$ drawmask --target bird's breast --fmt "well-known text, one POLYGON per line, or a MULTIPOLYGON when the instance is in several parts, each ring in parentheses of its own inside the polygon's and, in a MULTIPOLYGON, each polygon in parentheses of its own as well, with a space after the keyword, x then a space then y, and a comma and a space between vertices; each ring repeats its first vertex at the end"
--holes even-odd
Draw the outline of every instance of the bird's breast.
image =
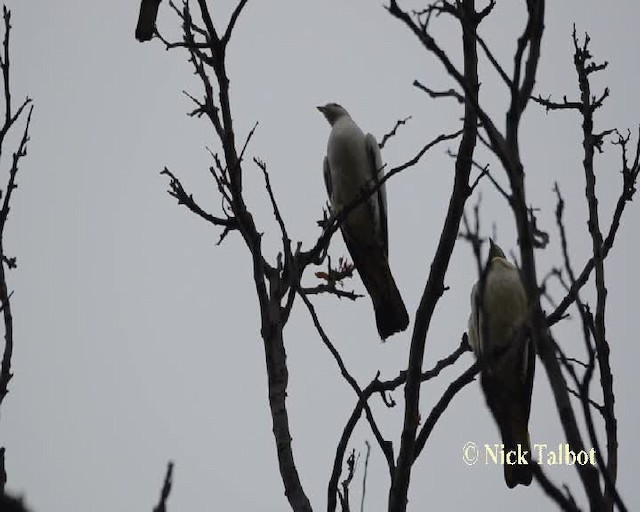
POLYGON ((370 177, 368 170, 368 156, 366 151, 365 138, 363 133, 356 124, 349 120, 350 122, 338 122, 334 125, 329 138, 327 152, 331 173, 333 187, 335 206, 343 206, 351 200, 367 182, 370 177))
POLYGON ((492 344, 502 345, 510 342, 514 331, 526 317, 527 311, 527 303, 526 294, 516 267, 508 267, 501 262, 494 262, 492 270, 486 277, 484 310, 489 312, 489 330, 492 344))
MULTIPOLYGON (((367 150, 365 136, 359 127, 349 118, 345 118, 334 124, 328 141, 327 154, 331 174, 332 190, 332 208, 337 211, 351 203, 373 176, 367 150)), ((379 221, 375 195, 367 201, 355 208, 349 215, 343 225, 352 239, 361 238, 369 240, 372 234, 377 232, 379 221)))

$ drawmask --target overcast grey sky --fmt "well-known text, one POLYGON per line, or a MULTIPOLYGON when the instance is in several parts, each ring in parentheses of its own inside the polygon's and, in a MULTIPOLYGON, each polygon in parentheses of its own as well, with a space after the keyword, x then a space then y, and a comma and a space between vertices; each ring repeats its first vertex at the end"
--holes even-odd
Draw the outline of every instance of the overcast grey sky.
MULTIPOLYGON (((267 402, 265 365, 248 252, 237 233, 215 247, 219 233, 177 205, 166 193, 167 180, 158 174, 166 164, 210 211, 218 212, 219 201, 207 170, 211 160, 205 146, 217 149, 210 125, 184 115, 192 107, 182 91, 201 93, 182 52, 166 52, 158 41, 142 45, 133 39, 139 1, 8 1, 13 12, 12 67, 15 100, 27 94, 36 100, 29 153, 22 166, 7 231, 6 251, 18 257, 19 268, 9 275, 15 321, 14 378, 2 409, 0 428, 11 492, 24 494, 33 511, 149 510, 157 500, 168 458, 176 463, 170 510, 286 510, 287 504, 278 470, 267 402)), ((451 87, 445 72, 379 3, 362 0, 250 1, 235 32, 228 55, 234 117, 240 141, 257 120, 260 124, 247 153, 265 160, 291 236, 309 245, 319 233, 316 223, 326 199, 321 170, 329 127, 315 105, 340 101, 364 130, 380 137, 401 117, 414 117, 384 149, 383 158, 392 166, 409 159, 426 140, 458 128, 462 110, 453 102, 430 100, 410 85, 416 78, 435 88, 451 87)), ((635 128, 640 120, 637 62, 639 4, 632 1, 565 0, 548 2, 546 28, 536 92, 546 95, 577 94, 570 35, 573 22, 592 36, 592 52, 611 66, 593 80, 596 87, 611 86, 611 97, 596 118, 597 128, 635 128)), ((494 443, 500 438, 476 382, 461 391, 440 421, 413 472, 410 509, 465 510, 483 501, 530 511, 552 506, 537 486, 507 490, 500 466, 465 466, 461 454, 465 442, 494 443)), ((316 510, 326 508, 326 487, 336 443, 356 400, 319 339, 304 308, 297 304, 285 333, 290 373, 288 400, 294 451, 303 484, 316 510)), ((640 208, 632 202, 606 266, 608 281, 608 326, 619 426, 619 488, 631 511, 640 504, 636 470, 640 456, 636 325, 640 208)), ((530 202, 542 209, 539 223, 553 235, 549 250, 538 256, 541 275, 560 257, 553 221, 553 181, 559 181, 567 202, 567 222, 577 268, 584 264, 589 246, 580 162, 580 126, 575 114, 546 114, 532 104, 524 117, 521 136, 530 202)), ((388 182, 391 266, 413 320, 445 213, 453 175, 453 163, 441 145, 414 167, 388 182)), ((368 298, 354 303, 323 298, 316 301, 322 322, 354 374, 365 384, 380 370, 390 378, 406 365, 410 330, 382 345, 378 339, 368 298)), ((450 288, 440 302, 427 340, 425 368, 455 349, 466 326, 470 289, 477 276, 470 249, 463 242, 456 247, 446 283, 450 288)), ((498 56, 510 69, 515 39, 522 27, 523 2, 501 1, 482 31, 498 56)), ((530 427, 532 441, 557 445, 563 438, 543 367, 538 365, 530 427)), ((265 250, 274 258, 280 241, 258 168, 245 165, 246 198, 265 234, 265 250)), ((608 224, 620 186, 619 154, 607 144, 607 153, 597 159, 601 214, 608 224)), ((504 250, 516 248, 513 222, 504 203, 487 183, 482 188, 484 229, 495 223, 504 250)), ((388 480, 384 459, 374 445, 369 468, 367 511, 385 510, 388 480)), ((446 385, 473 361, 469 353, 456 366, 422 388, 421 412, 426 416, 446 385)), ((501 115, 508 101, 498 80, 484 64, 481 93, 492 113, 501 115)), ((397 448, 403 408, 381 409, 375 401, 382 428, 397 448)), ((433 31, 460 63, 457 26, 437 19, 433 31)), ((580 330, 572 323, 554 331, 567 351, 581 355, 580 330)), ((163 33, 176 38, 179 24, 164 1, 157 24, 163 33)), ((584 503, 573 469, 547 468, 551 478, 569 483, 584 503)), ((222 27, 235 1, 212 2, 215 21, 222 27)), ((358 451, 371 436, 363 424, 351 441, 358 451)), ((338 235, 331 246, 335 257, 347 253, 338 235)))

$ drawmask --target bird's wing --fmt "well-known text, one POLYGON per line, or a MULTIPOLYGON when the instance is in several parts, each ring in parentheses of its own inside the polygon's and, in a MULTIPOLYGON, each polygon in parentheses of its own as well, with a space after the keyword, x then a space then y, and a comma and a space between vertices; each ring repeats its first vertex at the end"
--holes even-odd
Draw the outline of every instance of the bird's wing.
MULTIPOLYGON (((523 352, 523 365, 522 369, 523 383, 523 399, 526 409, 526 418, 528 423, 531 404, 532 391, 535 372, 535 363, 536 356, 535 347, 531 336, 527 336, 523 352)), ((525 297, 525 304, 527 304, 526 295, 525 297)))
MULTIPOLYGON (((373 194, 372 198, 377 206, 376 228, 377 234, 383 245, 385 254, 388 254, 388 239, 387 216, 387 207, 386 190, 385 183, 378 188, 377 192, 373 194)), ((384 175, 383 163, 378 144, 375 138, 372 134, 368 133, 365 137, 365 142, 371 178, 378 180, 382 179, 384 175)))
POLYGON ((532 393, 535 370, 535 356, 536 358, 535 348, 531 337, 528 337, 525 342, 526 344, 524 352, 524 370, 523 374, 524 380, 523 397, 523 401, 525 405, 526 417, 528 423, 530 413, 532 393))
POLYGON ((468 336, 469 344, 477 355, 482 354, 482 347, 480 341, 481 332, 479 328, 479 317, 477 309, 478 303, 478 282, 473 287, 471 293, 471 312, 468 321, 468 336))
POLYGON ((330 168, 329 161, 326 155, 323 162, 323 172, 324 180, 328 196, 331 202, 332 196, 332 185, 330 168))

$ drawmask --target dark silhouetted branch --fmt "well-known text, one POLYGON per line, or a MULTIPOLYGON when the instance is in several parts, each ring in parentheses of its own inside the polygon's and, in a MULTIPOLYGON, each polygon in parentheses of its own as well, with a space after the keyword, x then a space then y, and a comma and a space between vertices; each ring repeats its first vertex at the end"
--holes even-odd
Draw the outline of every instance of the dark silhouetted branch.
POLYGON ((366 488, 367 479, 368 475, 368 467, 371 448, 370 443, 365 440, 366 450, 365 462, 364 466, 362 484, 362 491, 360 507, 360 512, 364 512, 365 508, 366 488))
POLYGON ((353 479, 355 472, 357 463, 357 459, 355 454, 355 450, 353 450, 347 460, 347 475, 345 479, 341 482, 342 491, 338 491, 341 505, 341 512, 350 512, 350 507, 349 488, 350 484, 353 479))
POLYGON ((11 368, 14 341, 13 334, 13 319, 10 300, 11 294, 8 289, 6 269, 16 268, 16 259, 6 255, 4 243, 4 231, 9 215, 13 194, 17 186, 16 180, 21 159, 26 156, 33 110, 32 100, 27 97, 13 114, 10 84, 10 54, 11 12, 3 5, 4 32, 3 47, 3 55, 0 59, 0 66, 3 78, 5 102, 5 112, 4 121, 0 129, 0 157, 5 154, 4 142, 6 136, 28 106, 25 125, 16 150, 12 153, 8 179, 2 199, 2 204, 0 210, 0 306, 3 317, 5 343, 0 371, 0 406, 8 392, 8 385, 12 377, 11 368))
POLYGON ((581 512, 567 488, 568 496, 565 496, 553 483, 542 470, 539 464, 533 461, 533 474, 536 480, 544 491, 560 508, 562 510, 566 512, 581 512))
POLYGON ((167 508, 166 506, 171 490, 172 485, 173 469, 174 467, 173 462, 169 461, 167 465, 167 468, 158 504, 154 507, 153 512, 166 512, 167 508))
MULTIPOLYGON (((176 9, 182 22, 184 48, 203 87, 203 99, 199 100, 189 94, 197 107, 189 114, 194 117, 206 116, 212 124, 221 146, 224 163, 212 152, 216 166, 209 169, 217 184, 223 200, 223 208, 226 218, 216 217, 204 211, 183 188, 178 179, 165 169, 164 173, 170 177, 170 193, 197 215, 214 225, 224 227, 221 239, 231 230, 239 231, 251 255, 251 265, 262 325, 260 330, 265 352, 269 404, 279 468, 286 496, 292 509, 297 512, 311 512, 311 505, 303 489, 294 459, 286 401, 288 377, 283 331, 295 294, 290 292, 298 286, 300 274, 290 258, 285 257, 284 266, 278 263, 275 268, 266 261, 262 253, 262 235, 257 229, 252 215, 247 208, 242 192, 243 157, 256 126, 250 132, 243 147, 238 151, 231 109, 230 84, 226 66, 226 47, 247 1, 241 0, 236 7, 221 39, 215 27, 206 0, 197 0, 202 25, 194 23, 188 2, 184 2, 181 10, 176 9), (286 297, 287 303, 283 309, 281 301, 286 297)), ((284 238, 288 238, 268 177, 265 164, 257 160, 263 171, 268 193, 284 238)))
POLYGON ((417 88, 428 94, 432 98, 447 98, 447 97, 455 99, 459 104, 464 104, 464 95, 461 94, 453 89, 451 89, 444 91, 436 91, 428 87, 417 80, 414 80, 413 85, 417 88))
POLYGON ((303 301, 308 309, 315 327, 323 342, 330 352, 336 361, 343 377, 355 391, 359 399, 362 400, 366 416, 372 431, 387 461, 391 473, 393 469, 393 452, 392 443, 384 439, 365 397, 362 390, 355 379, 349 372, 340 354, 326 334, 310 301, 302 289, 299 289, 299 293, 303 301))
MULTIPOLYGON (((357 403, 346 424, 336 449, 333 468, 328 487, 328 512, 334 512, 336 505, 337 487, 345 452, 350 438, 364 409, 366 401, 372 396, 379 393, 386 402, 385 393, 392 391, 403 385, 406 381, 407 372, 403 371, 393 379, 385 381, 379 381, 379 371, 373 380, 362 391, 357 403)), ((448 356, 440 360, 430 369, 422 373, 420 378, 422 382, 435 378, 446 368, 455 364, 462 354, 471 350, 465 333, 462 338, 460 345, 448 356)), ((395 401, 391 401, 388 405, 395 406, 395 401)))
MULTIPOLYGON (((464 206, 469 193, 469 180, 477 137, 478 114, 476 110, 478 87, 476 37, 477 23, 462 23, 463 38, 464 76, 458 72, 448 58, 429 35, 414 24, 405 12, 392 0, 389 9, 392 14, 405 22, 419 38, 428 50, 435 54, 465 90, 465 111, 463 132, 455 165, 455 177, 446 218, 429 274, 416 314, 410 349, 405 390, 405 406, 400 448, 389 496, 389 512, 405 512, 411 472, 415 460, 416 436, 419 420, 419 403, 422 369, 427 331, 437 303, 444 292, 444 280, 459 230, 459 226, 464 212, 464 206)), ((476 15, 474 0, 465 0, 457 5, 463 19, 474 19, 476 15)))
POLYGON ((457 393, 468 384, 473 381, 480 370, 480 366, 477 361, 459 377, 450 384, 438 402, 431 411, 419 433, 416 440, 415 447, 414 460, 418 458, 436 424, 457 393))
POLYGON ((396 135, 399 127, 407 123, 413 117, 408 115, 408 117, 398 120, 392 130, 384 135, 378 144, 381 151, 390 138, 396 135))

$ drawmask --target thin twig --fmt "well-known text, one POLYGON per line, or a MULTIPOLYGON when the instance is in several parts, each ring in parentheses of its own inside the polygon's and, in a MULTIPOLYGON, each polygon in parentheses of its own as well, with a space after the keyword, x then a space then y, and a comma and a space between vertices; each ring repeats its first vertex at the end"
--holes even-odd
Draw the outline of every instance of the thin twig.
POLYGON ((168 461, 167 468, 163 484, 161 491, 159 502, 153 510, 155 512, 166 512, 167 509, 166 504, 171 491, 172 483, 173 471, 174 465, 172 461, 168 461))
POLYGON ((365 462, 364 467, 362 485, 362 493, 360 507, 360 512, 364 512, 364 508, 366 493, 366 485, 368 473, 368 467, 371 448, 370 443, 365 439, 366 451, 365 462))
POLYGON ((407 123, 413 116, 409 116, 398 120, 392 130, 386 133, 378 144, 380 150, 382 150, 389 139, 396 135, 398 128, 403 125, 407 123))

